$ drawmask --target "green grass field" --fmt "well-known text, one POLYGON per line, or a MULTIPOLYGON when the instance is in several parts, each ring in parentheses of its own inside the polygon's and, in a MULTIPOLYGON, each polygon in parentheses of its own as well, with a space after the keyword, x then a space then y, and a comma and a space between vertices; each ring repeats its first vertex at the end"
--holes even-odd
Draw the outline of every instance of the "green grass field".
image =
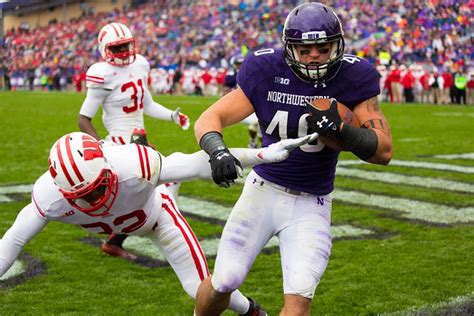
MULTIPOLYGON (((474 312, 474 108, 458 106, 408 105, 383 104, 382 108, 391 125, 394 142, 394 158, 388 167, 361 164, 349 153, 342 154, 338 169, 333 207, 334 242, 328 267, 317 290, 313 304, 313 315, 372 315, 376 314, 425 315, 468 315, 474 312)), ((192 315, 194 303, 185 293, 170 267, 147 267, 107 256, 84 240, 104 237, 91 235, 77 227, 56 223, 51 223, 24 248, 23 255, 15 266, 18 272, 0 280, 0 315, 192 315)), ((84 96, 79 93, 0 93, 1 140, 0 151, 0 237, 10 227, 21 208, 29 202, 28 186, 24 188, 18 185, 31 185, 46 169, 49 149, 57 138, 68 132, 77 130, 77 115, 84 96)), ((221 231, 222 218, 215 219, 211 207, 229 210, 237 198, 243 185, 239 184, 230 189, 219 188, 210 181, 185 182, 181 187, 179 204, 209 255, 209 264, 212 272, 214 245, 221 231), (204 208, 197 203, 205 203, 210 208, 204 215, 196 213, 204 208)), ((271 315, 277 315, 283 302, 280 258, 274 247, 259 255, 242 288, 243 292, 261 302, 271 315)), ((182 132, 176 125, 147 118, 146 123, 150 141, 165 155, 175 151, 190 152, 198 150, 192 128, 182 132)), ((194 122, 202 111, 216 99, 193 97, 162 97, 155 99, 170 108, 179 106, 194 122)), ((226 129, 225 136, 227 144, 233 147, 245 147, 247 143, 246 125, 239 125, 226 129)), ((98 114, 93 121, 101 135, 105 134, 98 114)), ((137 253, 147 252, 138 240, 136 248, 137 253)))

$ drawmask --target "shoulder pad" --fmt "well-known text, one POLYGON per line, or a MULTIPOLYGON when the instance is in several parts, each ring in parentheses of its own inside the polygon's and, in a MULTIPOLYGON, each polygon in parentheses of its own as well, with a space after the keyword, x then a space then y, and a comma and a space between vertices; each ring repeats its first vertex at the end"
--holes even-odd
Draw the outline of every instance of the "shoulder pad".
POLYGON ((136 144, 135 144, 137 152, 140 163, 140 169, 142 178, 153 183, 157 183, 161 170, 161 155, 150 147, 136 144))
POLYGON ((105 62, 100 62, 92 65, 88 70, 86 74, 86 88, 94 88, 111 89, 111 66, 105 62))
POLYGON ((252 100, 255 91, 260 82, 272 77, 288 68, 288 67, 283 56, 284 55, 283 50, 279 49, 267 48, 265 49, 258 50, 246 56, 237 74, 237 84, 244 92, 249 99, 252 100))
POLYGON ((131 178, 140 178, 152 183, 156 184, 159 178, 161 170, 161 155, 151 148, 146 146, 135 144, 129 144, 125 145, 104 147, 103 150, 106 157, 111 163, 113 168, 117 173, 119 177, 119 180, 127 180, 131 178))
POLYGON ((136 60, 135 62, 139 65, 145 69, 145 70, 147 74, 150 70, 150 66, 149 63, 145 57, 139 54, 136 55, 136 60))
POLYGON ((365 59, 354 55, 345 54, 343 58, 343 62, 336 79, 332 79, 332 81, 342 77, 346 85, 350 85, 355 92, 345 96, 349 98, 346 100, 338 100, 350 108, 369 98, 376 96, 380 93, 380 89, 379 84, 380 84, 379 75, 374 66, 365 59))

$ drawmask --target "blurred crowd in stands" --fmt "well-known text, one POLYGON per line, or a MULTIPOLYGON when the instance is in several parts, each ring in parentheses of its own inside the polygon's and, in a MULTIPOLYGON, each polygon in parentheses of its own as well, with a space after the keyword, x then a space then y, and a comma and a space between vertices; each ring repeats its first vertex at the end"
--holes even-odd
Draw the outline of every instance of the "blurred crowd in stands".
MULTIPOLYGON (((34 29, 27 25, 13 30, 6 30, 0 53, 0 89, 84 90, 85 73, 88 67, 100 59, 96 44, 97 33, 103 25, 115 21, 128 25, 137 39, 139 52, 149 60, 152 68, 150 85, 155 93, 220 95, 226 75, 234 71, 229 62, 232 57, 268 47, 282 47, 281 37, 284 20, 291 9, 302 1, 269 0, 265 1, 228 1, 210 0, 187 1, 178 0, 174 1, 140 1, 140 5, 106 13, 91 13, 67 22, 53 22, 46 27, 34 29)), ((462 103, 474 104, 474 51, 473 14, 474 2, 470 0, 396 0, 392 1, 335 0, 322 2, 335 8, 342 22, 346 40, 346 52, 366 58, 377 67, 381 75, 382 99, 394 102, 462 103)))

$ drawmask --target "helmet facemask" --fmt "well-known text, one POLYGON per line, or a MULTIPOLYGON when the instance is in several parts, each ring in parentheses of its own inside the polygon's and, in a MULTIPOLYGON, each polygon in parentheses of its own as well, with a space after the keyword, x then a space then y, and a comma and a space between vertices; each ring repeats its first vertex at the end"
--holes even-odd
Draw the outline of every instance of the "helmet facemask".
POLYGON ((123 66, 131 64, 135 61, 136 56, 136 52, 135 39, 131 38, 133 39, 128 39, 116 42, 110 43, 105 46, 106 61, 111 64, 118 66, 123 66))
POLYGON ((108 214, 114 202, 117 195, 118 187, 117 175, 111 169, 103 169, 99 176, 93 182, 86 186, 74 191, 66 191, 60 188, 60 191, 69 203, 75 208, 91 216, 104 216, 108 214))
POLYGON ((344 52, 344 40, 342 36, 336 36, 333 38, 327 38, 320 40, 305 41, 300 39, 285 39, 285 57, 288 64, 291 68, 302 80, 309 81, 313 83, 316 83, 329 80, 333 78, 338 71, 332 72, 330 71, 332 67, 339 69, 341 60, 342 60, 344 52), (295 45, 313 45, 324 44, 329 42, 329 56, 326 62, 306 64, 302 62, 295 45))

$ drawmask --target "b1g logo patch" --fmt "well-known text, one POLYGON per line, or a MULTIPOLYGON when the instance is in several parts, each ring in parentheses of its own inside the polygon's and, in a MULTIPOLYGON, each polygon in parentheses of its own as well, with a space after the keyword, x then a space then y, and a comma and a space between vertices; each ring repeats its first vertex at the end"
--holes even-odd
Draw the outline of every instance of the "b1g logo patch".
POLYGON ((275 76, 274 83, 278 84, 287 85, 289 85, 290 84, 290 80, 288 78, 276 77, 275 76))

